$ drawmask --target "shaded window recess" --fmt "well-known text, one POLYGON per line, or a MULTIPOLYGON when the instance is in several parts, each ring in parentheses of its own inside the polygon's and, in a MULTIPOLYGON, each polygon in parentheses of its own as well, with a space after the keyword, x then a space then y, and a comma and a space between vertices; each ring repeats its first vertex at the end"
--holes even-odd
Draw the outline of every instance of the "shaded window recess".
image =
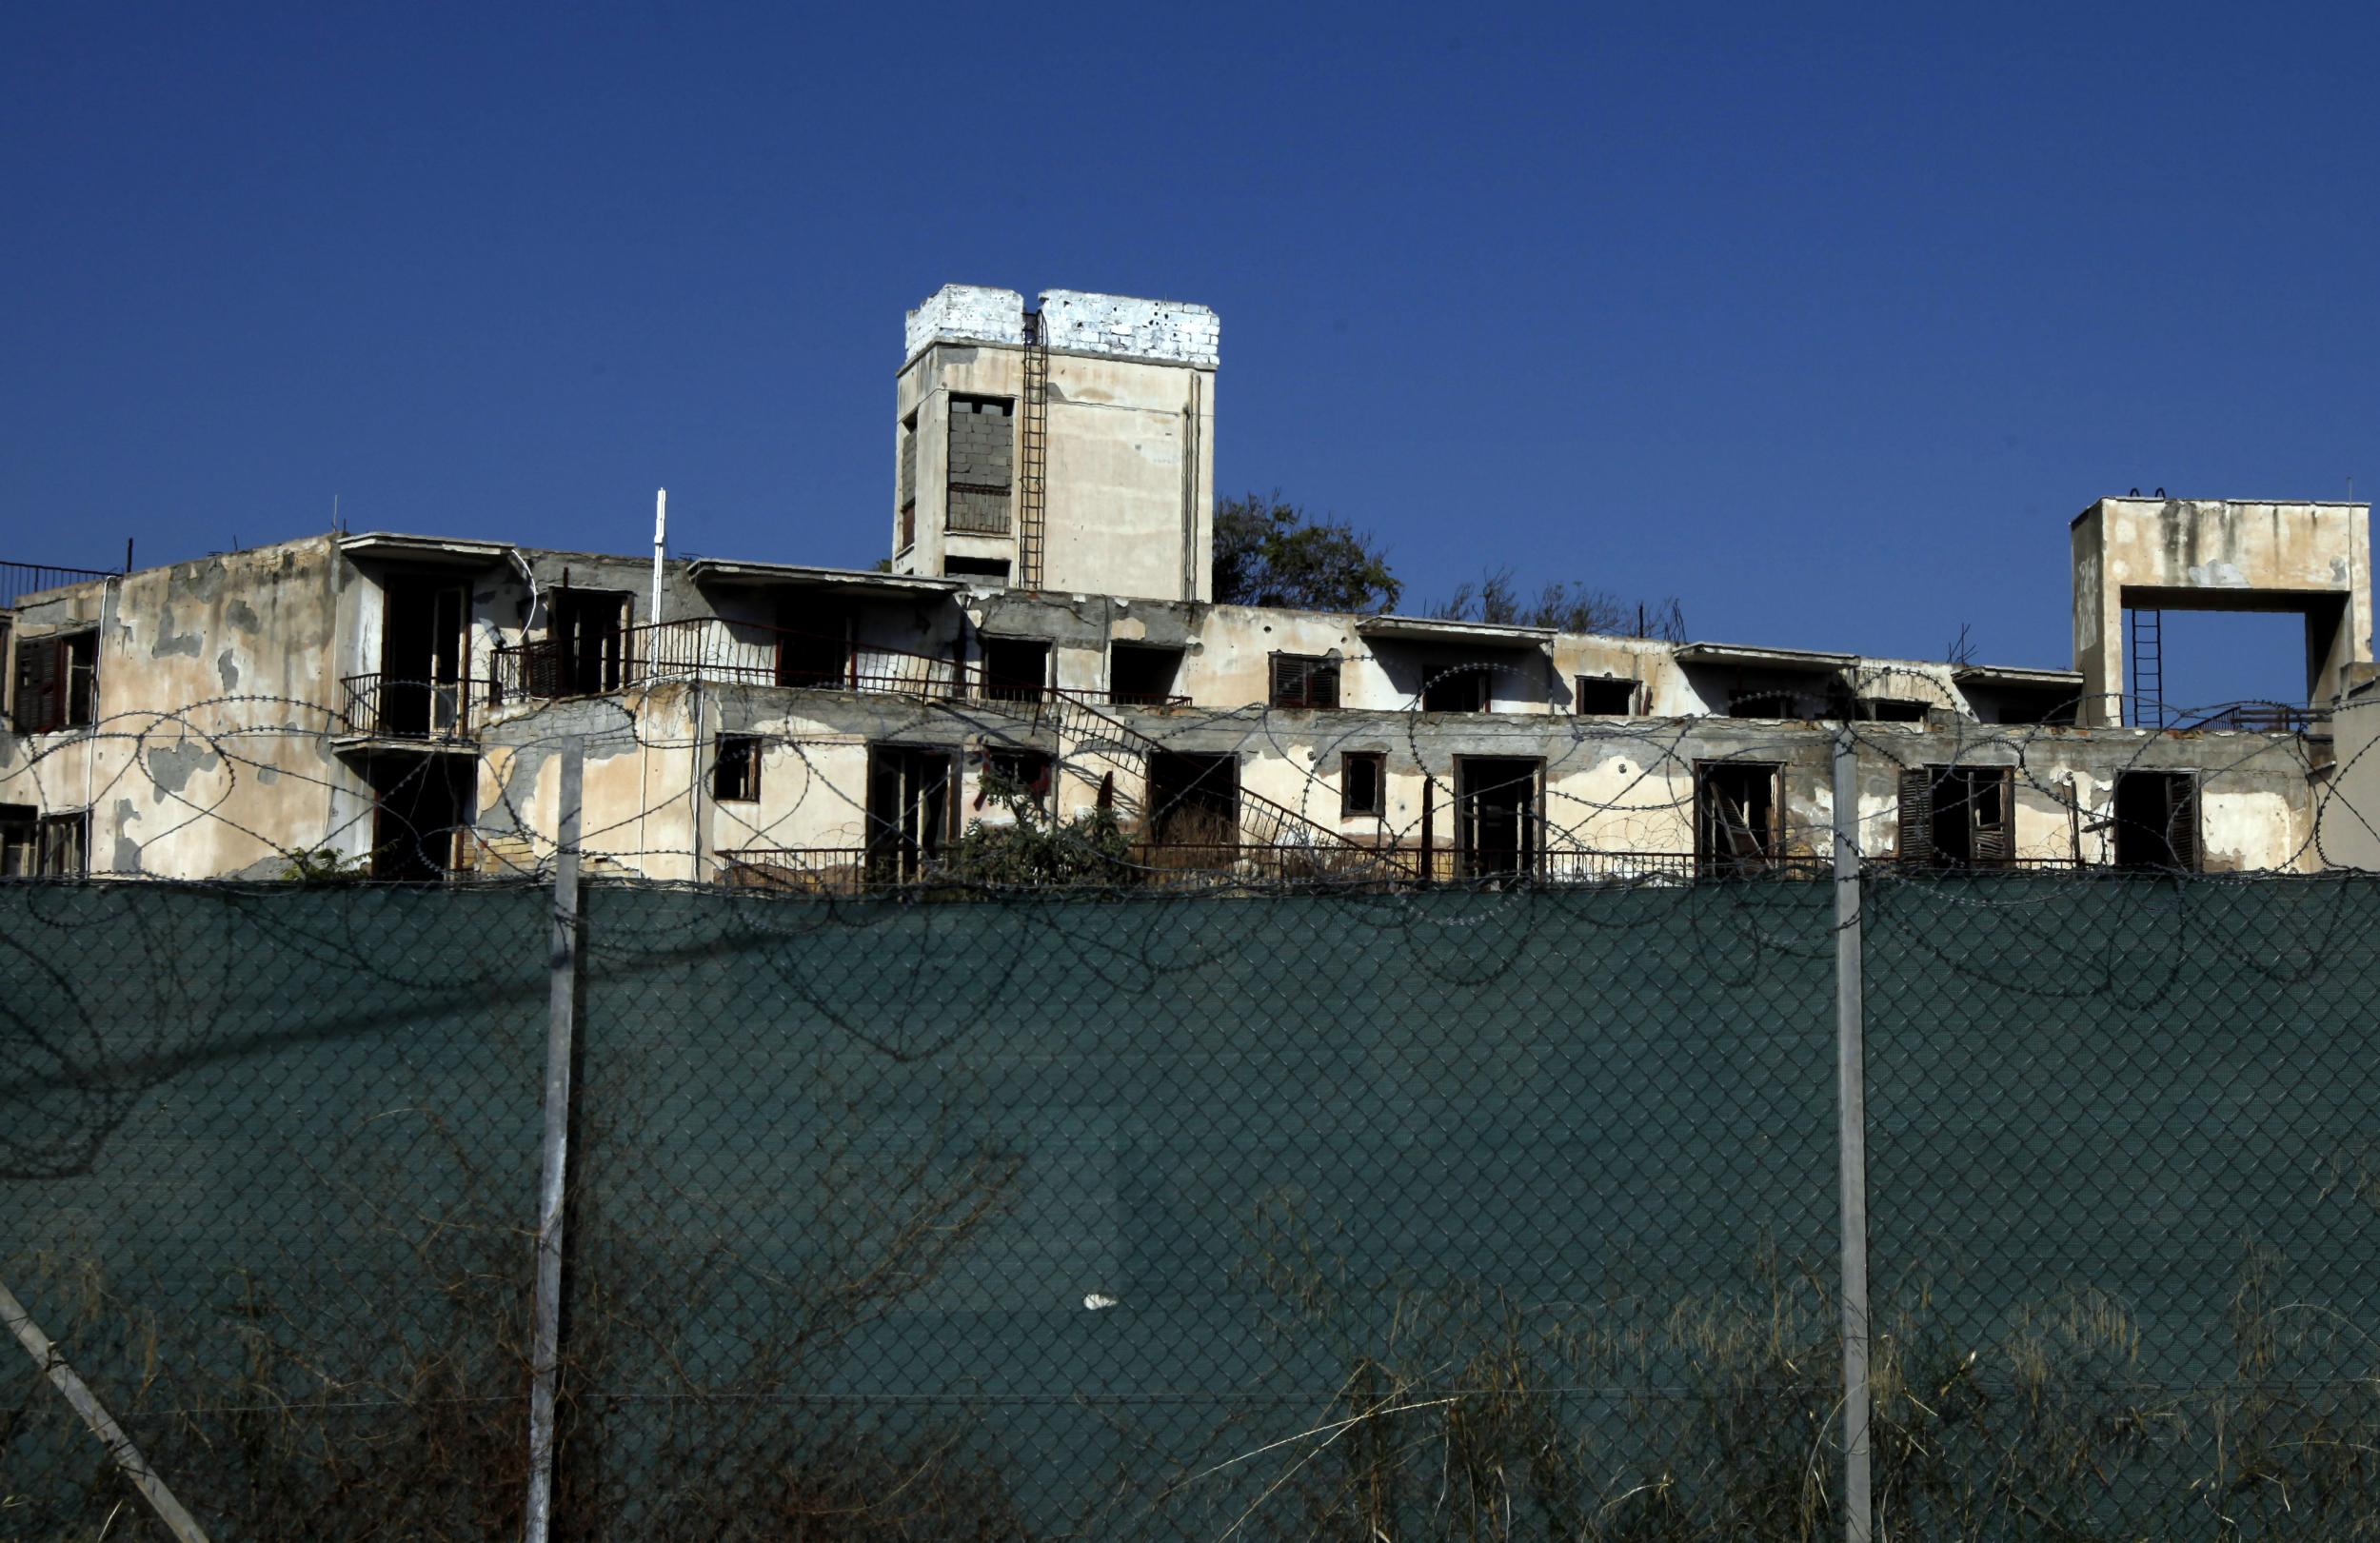
POLYGON ((1834 710, 1825 692, 1765 686, 1735 692, 1730 698, 1726 716, 1740 719, 1766 719, 1814 721, 1842 716, 1834 710))
POLYGON ((15 723, 22 733, 40 733, 91 725, 96 717, 97 629, 16 640, 15 723))
POLYGON ((30 805, 0 804, 0 877, 82 878, 88 871, 88 810, 44 816, 30 805))
POLYGON ((908 881, 921 878, 948 840, 956 836, 957 801, 952 796, 956 774, 956 756, 946 748, 879 744, 869 746, 866 859, 870 876, 881 880, 908 881))
POLYGON ((1276 652, 1271 655, 1270 704, 1276 708, 1334 709, 1340 705, 1340 662, 1338 658, 1276 652))
POLYGON ((2012 692, 2001 693, 1985 721, 2007 724, 2073 725, 2076 720, 2078 698, 2074 693, 2012 692))
POLYGON ((902 420, 897 445, 898 529, 896 553, 906 551, 915 544, 918 436, 918 414, 913 412, 902 420))
POLYGON ((2202 867, 2199 775, 2194 771, 2134 771, 2119 772, 2115 783, 2112 823, 2113 865, 2126 869, 2197 871, 2202 867))
POLYGON ((1858 699, 1859 718, 1867 721, 1890 722, 1922 722, 1931 704, 1927 701, 1897 698, 1870 697, 1858 699))
POLYGON ((1422 693, 1421 709, 1433 712, 1484 712, 1491 708, 1491 671, 1485 667, 1457 666, 1434 673, 1425 682, 1422 693))
POLYGON ((1110 668, 1110 688, 1112 701, 1123 704, 1165 705, 1174 695, 1183 651, 1179 648, 1118 643, 1111 644, 1110 668))
POLYGON ((389 753, 373 756, 366 767, 366 777, 375 795, 370 872, 374 878, 409 880, 437 880, 461 867, 476 795, 476 763, 470 759, 430 754, 389 753))
POLYGON ((759 735, 721 734, 717 740, 712 782, 713 798, 720 801, 756 801, 761 798, 764 740, 759 735))
POLYGON ((1151 751, 1147 759, 1147 837, 1153 843, 1168 846, 1236 847, 1238 841, 1238 758, 1232 755, 1151 751))
POLYGON ((547 635, 531 648, 531 693, 545 697, 601 694, 621 689, 626 675, 626 643, 633 598, 625 592, 569 588, 565 584, 547 592, 547 635))
POLYGON ((946 525, 953 533, 1003 536, 1010 532, 1014 459, 1013 399, 952 395, 949 400, 946 474, 946 525))
POLYGON ((1773 863, 1782 852, 1781 805, 1781 764, 1773 762, 1708 762, 1696 764, 1696 857, 1703 871, 1718 873, 1754 870, 1773 863))
POLYGON ((397 574, 385 580, 380 679, 375 692, 361 694, 369 718, 368 732, 403 738, 452 737, 465 727, 467 711, 468 587, 437 576, 397 574))
POLYGON ((1012 702, 1040 702, 1050 683, 1051 643, 1046 640, 986 636, 982 639, 984 694, 989 700, 1012 702))
POLYGON ((1456 767, 1458 872, 1466 880, 1534 873, 1540 843, 1538 794, 1542 763, 1533 759, 1458 757, 1456 767))
POLYGON ((2014 858, 2014 768, 1933 765, 1903 770, 1898 782, 1898 857, 1905 862, 1949 866, 1984 866, 2007 864, 2014 858))
POLYGON ((981 811, 999 790, 1025 798, 1038 807, 1047 809, 1055 778, 1055 760, 1049 752, 1014 748, 992 748, 983 752, 983 775, 972 806, 981 811))
POLYGON ((1007 560, 955 556, 946 556, 942 564, 945 575, 952 576, 988 578, 1005 583, 1010 576, 1011 564, 1007 560))
POLYGON ((1344 752, 1340 759, 1341 818, 1385 816, 1385 754, 1378 752, 1344 752))
POLYGON ((852 618, 844 611, 797 593, 781 598, 776 611, 779 631, 775 667, 777 685, 808 688, 847 688, 855 685, 856 660, 851 641, 852 618))
POLYGON ((1631 678, 1615 678, 1579 675, 1574 681, 1574 711, 1580 716, 1631 716, 1636 712, 1638 696, 1638 682, 1631 678))

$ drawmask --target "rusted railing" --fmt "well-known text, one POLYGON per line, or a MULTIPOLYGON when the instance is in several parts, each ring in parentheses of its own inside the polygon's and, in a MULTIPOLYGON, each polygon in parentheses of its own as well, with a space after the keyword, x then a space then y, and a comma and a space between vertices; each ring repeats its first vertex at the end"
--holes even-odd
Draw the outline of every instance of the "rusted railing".
MULTIPOLYGON (((491 694, 496 702, 600 693, 671 679, 961 700, 1033 703, 1060 694, 1041 681, 1011 680, 989 673, 982 664, 757 623, 704 616, 636 626, 596 646, 571 648, 557 641, 536 640, 497 648, 491 694)), ((1062 695, 1076 700, 1149 706, 1187 705, 1187 696, 1068 689, 1062 695)))
POLYGON ((395 739, 456 741, 468 739, 472 699, 489 688, 490 682, 471 680, 439 681, 407 680, 376 673, 343 678, 346 699, 344 717, 350 733, 395 739))
POLYGON ((0 608, 15 608, 24 596, 89 581, 119 577, 117 572, 11 562, 0 562, 0 608))
POLYGON ((2264 701, 2241 701, 2176 716, 2168 727, 2183 730, 2231 730, 2271 733, 2311 733, 2330 722, 2330 713, 2326 707, 2264 701))

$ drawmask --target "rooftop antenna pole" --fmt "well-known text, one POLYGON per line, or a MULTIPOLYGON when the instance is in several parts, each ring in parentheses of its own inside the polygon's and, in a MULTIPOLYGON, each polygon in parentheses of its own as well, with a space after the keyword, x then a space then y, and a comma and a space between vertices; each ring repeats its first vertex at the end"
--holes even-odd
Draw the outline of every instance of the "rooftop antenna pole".
POLYGON ((662 598, 665 544, 666 506, 666 489, 658 489, 653 542, 652 588, 648 623, 658 623, 661 619, 662 598))

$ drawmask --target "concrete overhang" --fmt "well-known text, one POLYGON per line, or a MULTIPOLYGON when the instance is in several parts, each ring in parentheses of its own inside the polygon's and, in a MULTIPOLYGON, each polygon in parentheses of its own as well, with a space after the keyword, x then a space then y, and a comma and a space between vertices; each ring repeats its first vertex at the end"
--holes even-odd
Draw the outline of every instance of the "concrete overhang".
POLYGON ((823 588, 850 593, 909 598, 954 595, 968 588, 963 579, 704 558, 689 562, 686 572, 698 583, 738 584, 753 586, 823 588))
POLYGON ((1533 648, 1548 653, 1559 629, 1386 615, 1362 618, 1356 623, 1356 632, 1369 639, 1520 649, 1533 648))
POLYGON ((2079 693, 2084 678, 2080 671, 1982 665, 1966 665, 1954 668, 1952 678, 1958 685, 1985 684, 2079 693))
POLYGON ((387 532, 370 532, 338 538, 338 549, 347 557, 474 566, 508 561, 514 548, 507 543, 428 537, 387 532))
POLYGON ((1833 673, 1850 668, 1861 663, 1857 655, 1708 643, 1691 643, 1678 647, 1674 656, 1679 663, 1808 673, 1833 673))

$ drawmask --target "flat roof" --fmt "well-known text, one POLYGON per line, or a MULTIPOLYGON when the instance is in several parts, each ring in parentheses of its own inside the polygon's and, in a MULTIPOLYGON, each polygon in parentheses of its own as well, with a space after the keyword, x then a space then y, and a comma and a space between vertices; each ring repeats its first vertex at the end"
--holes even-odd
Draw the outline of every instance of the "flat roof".
POLYGON ((399 557, 470 564, 505 561, 514 549, 510 544, 479 540, 430 537, 376 531, 337 538, 338 550, 348 555, 399 557))
POLYGON ((1959 684, 1973 682, 2080 690, 2084 678, 2080 671, 1985 665, 1964 665, 1954 668, 1952 678, 1959 684))
POLYGON ((697 557, 687 564, 687 573, 696 580, 758 584, 790 584, 823 585, 863 592, 944 595, 959 592, 968 587, 962 579, 697 557))
POLYGON ((1389 615, 1358 619, 1354 628, 1361 636, 1422 642, 1463 643, 1486 646, 1549 648, 1559 629, 1389 615))
POLYGON ((1679 647, 1674 657, 1681 663, 1691 664, 1720 664, 1808 672, 1820 672, 1846 669, 1860 663, 1859 656, 1842 653, 1705 643, 1690 643, 1679 647))

